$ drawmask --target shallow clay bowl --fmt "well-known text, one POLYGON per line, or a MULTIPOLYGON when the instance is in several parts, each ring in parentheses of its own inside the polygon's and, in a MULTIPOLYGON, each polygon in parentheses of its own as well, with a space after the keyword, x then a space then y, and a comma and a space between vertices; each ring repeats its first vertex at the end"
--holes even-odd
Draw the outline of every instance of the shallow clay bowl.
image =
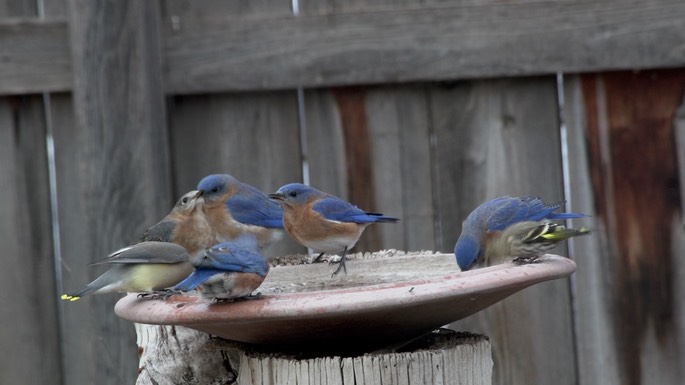
POLYGON ((252 344, 268 345, 301 351, 309 350, 343 352, 347 350, 369 350, 413 339, 440 327, 473 314, 530 285, 571 275, 577 267, 572 260, 557 255, 546 255, 536 263, 523 265, 507 264, 463 272, 459 271, 453 254, 426 254, 402 255, 398 252, 386 251, 368 255, 355 254, 347 263, 348 274, 331 277, 334 267, 326 263, 302 264, 309 257, 301 256, 286 257, 278 262, 292 265, 273 267, 260 289, 260 298, 229 303, 218 303, 189 294, 173 296, 167 299, 146 299, 130 293, 116 304, 115 311, 120 317, 138 323, 185 326, 231 340, 252 344))

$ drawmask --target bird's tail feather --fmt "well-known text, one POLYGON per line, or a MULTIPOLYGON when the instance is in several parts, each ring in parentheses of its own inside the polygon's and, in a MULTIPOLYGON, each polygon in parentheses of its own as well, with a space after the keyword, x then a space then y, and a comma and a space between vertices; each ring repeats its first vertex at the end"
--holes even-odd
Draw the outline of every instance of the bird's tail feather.
POLYGON ((568 212, 570 213, 552 213, 547 216, 547 219, 554 220, 561 220, 565 219, 582 218, 587 217, 587 215, 578 213, 572 213, 568 212))
POLYGON ((90 284, 76 291, 71 293, 63 294, 60 298, 63 300, 71 301, 75 301, 87 295, 92 294, 101 287, 90 284))
POLYGON ((386 216, 380 213, 376 213, 369 212, 365 213, 370 216, 374 217, 374 222, 397 222, 401 219, 393 217, 387 216, 386 216))

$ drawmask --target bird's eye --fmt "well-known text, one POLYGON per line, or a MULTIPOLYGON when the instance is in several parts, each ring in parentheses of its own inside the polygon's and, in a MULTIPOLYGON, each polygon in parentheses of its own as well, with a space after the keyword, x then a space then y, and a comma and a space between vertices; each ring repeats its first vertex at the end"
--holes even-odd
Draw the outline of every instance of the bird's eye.
POLYGON ((292 192, 291 192, 288 194, 289 196, 295 198, 293 197, 297 197, 298 193, 294 191, 292 192))
POLYGON ((189 202, 189 198, 185 197, 183 199, 182 197, 181 203, 185 205, 186 204, 189 202))
POLYGON ((211 192, 215 193, 219 192, 219 188, 220 187, 216 186, 212 188, 211 191, 211 192))

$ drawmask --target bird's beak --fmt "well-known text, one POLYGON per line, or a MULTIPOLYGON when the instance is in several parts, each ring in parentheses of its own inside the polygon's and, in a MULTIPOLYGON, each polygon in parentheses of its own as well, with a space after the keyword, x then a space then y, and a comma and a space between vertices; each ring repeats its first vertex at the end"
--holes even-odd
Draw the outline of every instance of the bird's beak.
POLYGON ((203 197, 202 196, 204 195, 205 191, 204 190, 200 190, 196 193, 195 198, 203 197))
POLYGON ((280 193, 276 192, 276 193, 269 194, 268 197, 273 200, 279 201, 283 201, 284 200, 284 196, 280 193))

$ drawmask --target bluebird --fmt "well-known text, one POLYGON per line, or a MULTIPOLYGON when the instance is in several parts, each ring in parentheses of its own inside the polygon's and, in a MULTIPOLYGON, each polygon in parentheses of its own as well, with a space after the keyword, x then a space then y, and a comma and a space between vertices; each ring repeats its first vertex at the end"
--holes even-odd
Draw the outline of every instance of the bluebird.
POLYGON ((148 293, 171 287, 186 277, 192 272, 192 268, 187 251, 181 246, 173 243, 163 242, 142 242, 118 250, 111 254, 107 258, 91 265, 111 265, 110 269, 86 286, 72 293, 60 296, 64 300, 75 301, 86 295, 117 292, 137 292, 148 293))
POLYGON ((506 228, 495 240, 487 245, 484 255, 484 260, 486 265, 493 265, 498 263, 502 263, 510 259, 516 262, 533 262, 543 254, 548 251, 556 247, 561 242, 576 236, 589 234, 589 230, 584 227, 578 229, 568 228, 560 224, 553 223, 546 221, 525 221, 515 223, 506 228))
POLYGON ((242 182, 227 174, 214 174, 203 178, 196 188, 203 193, 207 215, 213 227, 222 241, 230 241, 245 233, 252 234, 257 237, 259 247, 264 247, 280 238, 282 234, 283 224, 282 220, 283 212, 280 206, 271 200, 262 192, 254 187, 242 182))
POLYGON ((220 243, 210 248, 193 259, 192 263, 195 268, 194 272, 184 280, 176 285, 174 290, 189 291, 197 288, 202 298, 212 298, 218 300, 227 300, 251 296, 252 292, 258 288, 264 280, 269 270, 269 266, 259 251, 255 237, 250 234, 243 234, 234 241, 220 243))
POLYGON ((340 264, 332 275, 337 275, 342 268, 346 273, 345 260, 345 253, 356 244, 366 227, 373 223, 380 222, 396 222, 400 220, 377 213, 366 212, 351 204, 339 198, 299 183, 293 183, 282 186, 276 193, 270 194, 269 198, 279 202, 283 208, 283 222, 286 232, 292 236, 296 241, 320 254, 316 257, 315 261, 320 260, 324 253, 336 252, 342 250, 340 264))
POLYGON ((188 258, 217 243, 216 237, 207 229, 211 229, 202 207, 204 203, 201 191, 194 190, 183 195, 177 202, 169 214, 159 222, 146 230, 141 239, 141 243, 116 251, 103 261, 97 262, 92 265, 108 264, 112 266, 108 271, 83 288, 73 293, 62 295, 62 299, 73 301, 91 293, 126 292, 142 292, 155 291, 175 285, 192 273, 193 268, 188 258))
POLYGON ((459 266, 463 271, 469 269, 476 265, 482 265, 484 261, 484 251, 487 243, 496 238, 501 232, 514 223, 525 221, 559 220, 584 217, 586 215, 574 213, 554 213, 565 203, 546 204, 539 198, 530 196, 522 197, 510 197, 506 196, 490 200, 482 204, 469 214, 463 223, 462 232, 456 243, 454 251, 459 266))

